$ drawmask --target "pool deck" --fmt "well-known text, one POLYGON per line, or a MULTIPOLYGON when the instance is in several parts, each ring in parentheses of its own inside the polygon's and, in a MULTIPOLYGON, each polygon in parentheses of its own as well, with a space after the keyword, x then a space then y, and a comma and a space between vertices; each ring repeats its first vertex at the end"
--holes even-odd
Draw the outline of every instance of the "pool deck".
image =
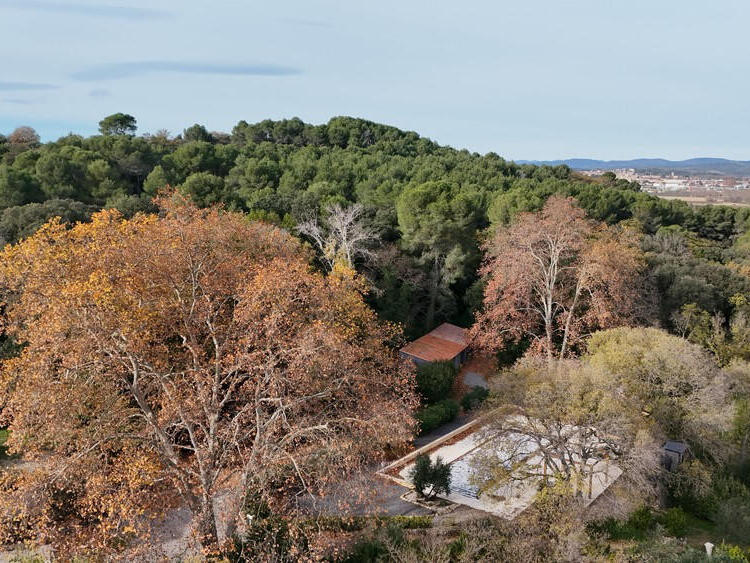
MULTIPOLYGON (((472 458, 488 441, 481 438, 478 432, 481 428, 480 420, 472 420, 431 442, 417 449, 379 471, 378 475, 404 487, 413 488, 410 478, 410 473, 416 458, 422 454, 428 454, 433 461, 438 458, 451 465, 451 492, 446 495, 437 495, 442 499, 511 520, 515 518, 532 504, 538 492, 538 485, 546 477, 530 478, 522 482, 517 481, 498 486, 491 491, 481 493, 471 479, 471 466, 472 458)), ((619 478, 622 472, 615 464, 602 460, 591 466, 589 489, 584 497, 584 505, 589 505, 615 481, 619 478)), ((542 458, 529 449, 527 463, 529 467, 542 467, 542 458)))

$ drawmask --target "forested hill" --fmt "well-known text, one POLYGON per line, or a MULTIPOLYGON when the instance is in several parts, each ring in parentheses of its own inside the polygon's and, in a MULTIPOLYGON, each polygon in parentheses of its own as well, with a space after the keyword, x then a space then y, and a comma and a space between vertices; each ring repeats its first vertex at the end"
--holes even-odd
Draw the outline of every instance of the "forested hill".
POLYGON ((555 193, 573 196, 590 217, 612 224, 631 219, 645 234, 644 242, 664 324, 684 303, 697 303, 704 311, 730 315, 733 295, 746 290, 746 278, 737 273, 738 255, 734 239, 748 228, 750 211, 725 207, 692 208, 680 201, 664 201, 639 191, 639 185, 607 178, 595 181, 576 174, 567 166, 518 165, 492 153, 483 155, 441 146, 417 134, 359 119, 337 116, 324 125, 312 126, 297 119, 236 124, 231 134, 213 133, 196 124, 174 138, 165 132, 137 136, 134 118, 120 114, 102 120, 101 134, 86 138, 73 134, 43 145, 33 130, 21 127, 0 140, 0 238, 12 243, 28 235, 54 215, 69 221, 86 220, 99 207, 115 207, 127 216, 152 209, 150 198, 168 184, 205 206, 218 203, 290 229, 312 215, 324 215, 331 204, 361 203, 370 228, 380 233, 380 242, 370 257, 358 265, 375 284, 370 300, 382 317, 404 323, 409 335, 418 334, 445 319, 467 325, 482 293, 477 278, 481 237, 492 224, 506 224, 521 210, 539 210, 548 196, 555 193))

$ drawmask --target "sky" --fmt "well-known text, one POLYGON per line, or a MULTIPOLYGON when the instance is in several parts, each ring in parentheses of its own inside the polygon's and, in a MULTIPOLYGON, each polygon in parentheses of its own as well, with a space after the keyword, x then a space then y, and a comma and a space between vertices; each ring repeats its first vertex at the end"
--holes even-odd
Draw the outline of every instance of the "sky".
POLYGON ((745 0, 325 0, 0 0, 0 132, 8 133, 18 125, 31 125, 48 141, 70 132, 93 135, 102 116, 121 111, 137 117, 140 134, 165 129, 175 135, 197 121, 211 130, 230 131, 237 122, 298 117, 316 125, 340 114, 360 117, 414 131, 445 145, 517 159, 664 157, 674 160, 708 155, 750 161, 750 43, 747 39, 750 3, 745 0))

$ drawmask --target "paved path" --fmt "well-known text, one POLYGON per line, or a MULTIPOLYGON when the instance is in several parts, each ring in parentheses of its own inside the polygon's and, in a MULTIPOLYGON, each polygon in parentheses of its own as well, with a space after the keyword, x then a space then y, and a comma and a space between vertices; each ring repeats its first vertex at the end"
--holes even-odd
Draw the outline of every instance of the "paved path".
POLYGON ((454 420, 441 426, 427 434, 419 436, 414 440, 414 444, 417 449, 428 444, 466 424, 473 419, 472 413, 457 416, 454 420))
POLYGON ((400 498, 408 489, 382 477, 376 475, 377 467, 372 467, 367 470, 352 476, 344 482, 340 483, 329 496, 312 498, 308 496, 300 498, 299 505, 302 510, 310 515, 365 516, 377 514, 391 516, 402 515, 415 516, 433 514, 429 510, 405 501, 400 498))
POLYGON ((488 383, 486 379, 482 374, 472 371, 468 371, 464 373, 463 383, 470 389, 477 386, 482 387, 486 389, 489 387, 488 383))

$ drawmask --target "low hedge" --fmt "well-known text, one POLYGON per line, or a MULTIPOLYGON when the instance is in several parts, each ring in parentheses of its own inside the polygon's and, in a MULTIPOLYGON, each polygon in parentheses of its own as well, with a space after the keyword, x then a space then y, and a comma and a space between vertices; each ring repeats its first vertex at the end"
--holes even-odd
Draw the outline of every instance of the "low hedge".
POLYGON ((403 529, 424 529, 431 528, 433 523, 433 516, 409 516, 397 515, 395 516, 377 516, 373 517, 365 516, 326 516, 308 520, 304 522, 305 527, 324 531, 345 532, 359 531, 365 529, 370 523, 374 523, 378 527, 390 525, 396 525, 403 529))
POLYGON ((479 386, 475 386, 461 398, 461 405, 466 411, 475 409, 482 404, 489 394, 489 392, 486 388, 479 386))
POLYGON ((434 404, 417 411, 415 416, 420 424, 420 429, 422 434, 429 432, 448 422, 452 421, 457 415, 459 411, 459 403, 452 399, 447 399, 434 404))
POLYGON ((397 516, 382 517, 378 517, 386 523, 393 523, 404 529, 427 529, 432 527, 433 523, 433 516, 411 516, 395 515, 397 516))

